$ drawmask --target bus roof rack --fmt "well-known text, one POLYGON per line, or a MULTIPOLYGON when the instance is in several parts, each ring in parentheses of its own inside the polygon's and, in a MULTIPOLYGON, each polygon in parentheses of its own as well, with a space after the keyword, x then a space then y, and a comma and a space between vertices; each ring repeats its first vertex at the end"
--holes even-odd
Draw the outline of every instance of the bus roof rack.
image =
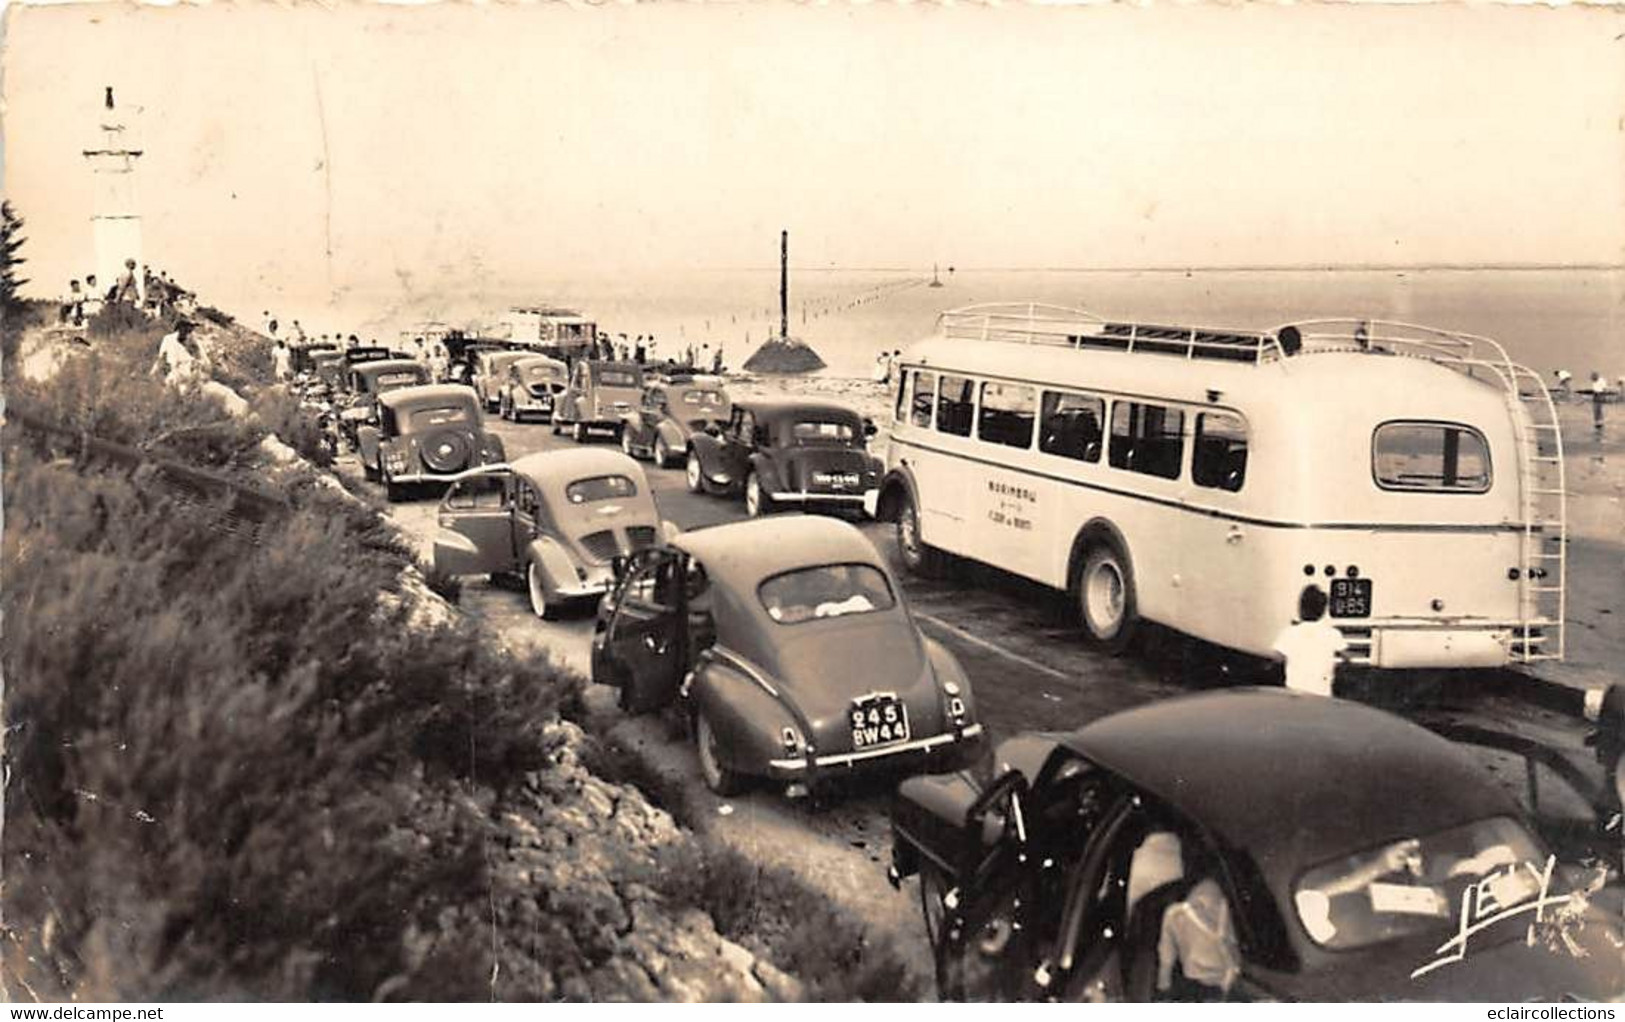
POLYGON ((1085 309, 1037 303, 986 303, 945 311, 938 317, 939 332, 946 338, 1036 344, 1176 356, 1185 358, 1258 363, 1283 357, 1284 353, 1274 334, 1269 332, 1159 325, 1109 321, 1085 309))

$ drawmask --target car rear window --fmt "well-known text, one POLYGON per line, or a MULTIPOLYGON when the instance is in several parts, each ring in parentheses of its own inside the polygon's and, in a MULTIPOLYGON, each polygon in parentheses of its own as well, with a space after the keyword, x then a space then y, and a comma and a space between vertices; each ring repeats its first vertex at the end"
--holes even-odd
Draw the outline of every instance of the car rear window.
POLYGON ((556 381, 563 382, 565 377, 563 366, 541 364, 524 367, 523 374, 527 382, 535 383, 556 381))
POLYGON ((1294 902, 1302 926, 1317 944, 1336 950, 1362 948, 1402 936, 1437 930, 1454 930, 1460 921, 1456 917, 1468 887, 1479 886, 1479 906, 1487 893, 1501 908, 1519 905, 1539 895, 1546 856, 1525 829, 1511 818, 1493 817, 1423 836, 1389 843, 1323 864, 1307 871, 1295 885, 1294 902))
POLYGON ((1465 425, 1433 422, 1388 422, 1378 427, 1373 438, 1373 475, 1382 489, 1434 492, 1484 493, 1490 488, 1490 460, 1487 443, 1479 432, 1465 425))
POLYGON ((422 375, 412 371, 381 372, 376 378, 376 385, 379 390, 396 387, 413 385, 421 381, 422 375))
POLYGON ((624 475, 607 475, 581 479, 569 484, 565 491, 567 499, 574 504, 583 504, 602 500, 635 496, 638 491, 635 483, 624 475))
POLYGON ((635 370, 603 368, 599 370, 598 381, 601 386, 610 387, 641 387, 641 381, 635 370))
POLYGON ((856 426, 851 422, 828 420, 803 420, 793 423, 791 430, 791 439, 797 443, 849 443, 858 435, 856 426))
POLYGON ((472 421, 471 409, 464 406, 448 406, 422 409, 410 412, 409 420, 414 427, 425 428, 468 423, 472 421))
POLYGON ((758 586, 758 596, 769 616, 778 623, 789 625, 816 619, 824 619, 886 610, 895 606, 895 598, 884 574, 872 566, 864 564, 834 564, 796 570, 772 577, 758 586))
POLYGON ((682 400, 685 404, 696 405, 720 406, 726 403, 726 399, 721 391, 709 389, 690 389, 683 392, 682 400))

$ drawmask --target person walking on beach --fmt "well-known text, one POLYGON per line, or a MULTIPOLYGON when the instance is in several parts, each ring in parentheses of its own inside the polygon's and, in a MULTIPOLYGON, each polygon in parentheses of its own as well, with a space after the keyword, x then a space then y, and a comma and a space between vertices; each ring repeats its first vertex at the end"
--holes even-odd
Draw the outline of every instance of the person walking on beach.
POLYGON ((1572 398, 1572 374, 1565 369, 1560 368, 1555 371, 1556 391, 1560 400, 1567 401, 1572 398))
POLYGON ((1590 386, 1593 410, 1593 429, 1599 438, 1604 433, 1604 420, 1605 416, 1604 405, 1608 389, 1606 381, 1598 371, 1593 371, 1591 375, 1590 386))
POLYGON ((1291 690, 1332 697, 1339 652, 1347 649, 1347 641, 1341 631, 1324 618, 1327 607, 1327 596, 1318 586, 1308 585, 1301 591, 1298 619, 1278 636, 1272 648, 1285 659, 1285 686, 1291 690))

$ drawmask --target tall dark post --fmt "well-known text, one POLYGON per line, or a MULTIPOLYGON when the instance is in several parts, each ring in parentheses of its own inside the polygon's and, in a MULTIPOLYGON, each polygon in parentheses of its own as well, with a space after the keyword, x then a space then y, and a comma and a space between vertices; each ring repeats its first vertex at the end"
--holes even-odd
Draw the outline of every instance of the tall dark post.
POLYGON ((781 230, 781 277, 780 286, 781 308, 781 339, 788 339, 788 230, 781 230))

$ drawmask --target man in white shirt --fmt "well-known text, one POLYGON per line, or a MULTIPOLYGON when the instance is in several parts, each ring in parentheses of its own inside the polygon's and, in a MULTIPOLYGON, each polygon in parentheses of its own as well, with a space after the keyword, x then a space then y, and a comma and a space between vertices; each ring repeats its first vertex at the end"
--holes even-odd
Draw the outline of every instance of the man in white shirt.
POLYGON ((194 378, 202 374, 201 354, 190 339, 194 324, 190 320, 182 319, 177 324, 175 330, 165 335, 160 342, 156 359, 150 372, 172 382, 179 382, 188 378, 194 378))
POLYGON ((1285 659, 1286 687, 1293 690, 1328 696, 1332 695, 1338 655, 1347 648, 1347 641, 1339 629, 1324 618, 1327 606, 1327 596, 1317 585, 1305 586, 1300 596, 1298 620, 1282 631, 1275 641, 1273 649, 1285 659))

